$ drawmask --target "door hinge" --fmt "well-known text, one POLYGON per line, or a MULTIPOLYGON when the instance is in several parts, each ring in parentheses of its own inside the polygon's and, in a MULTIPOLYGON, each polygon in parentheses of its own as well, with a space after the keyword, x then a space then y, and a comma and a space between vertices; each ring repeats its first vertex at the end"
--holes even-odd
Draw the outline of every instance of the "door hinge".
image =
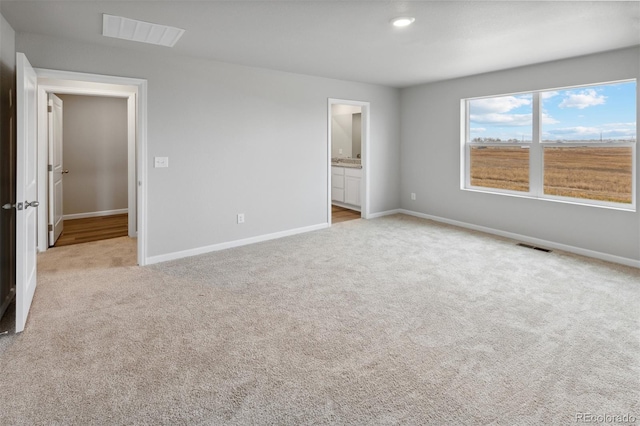
POLYGON ((48 170, 49 172, 53 171, 53 167, 52 165, 48 165, 48 170))
POLYGON ((50 105, 49 104, 47 108, 48 112, 48 113, 52 113, 52 106, 50 105))
POLYGON ((48 231, 51 231, 49 232, 53 231, 53 226, 54 225, 50 224, 48 226, 48 231))

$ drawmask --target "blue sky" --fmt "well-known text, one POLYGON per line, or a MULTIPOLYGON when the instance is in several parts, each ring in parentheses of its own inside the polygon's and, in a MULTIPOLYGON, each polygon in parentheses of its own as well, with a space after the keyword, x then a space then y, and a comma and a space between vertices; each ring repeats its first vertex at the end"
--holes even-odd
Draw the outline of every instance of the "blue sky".
MULTIPOLYGON (((601 134, 603 140, 636 140, 636 82, 626 82, 613 84, 591 86, 553 91, 541 92, 542 106, 542 139, 546 141, 567 140, 600 140, 601 134)), ((532 137, 532 95, 527 94, 490 98, 478 99, 470 101, 470 139, 479 138, 499 138, 504 141, 511 139, 530 141, 532 137)))

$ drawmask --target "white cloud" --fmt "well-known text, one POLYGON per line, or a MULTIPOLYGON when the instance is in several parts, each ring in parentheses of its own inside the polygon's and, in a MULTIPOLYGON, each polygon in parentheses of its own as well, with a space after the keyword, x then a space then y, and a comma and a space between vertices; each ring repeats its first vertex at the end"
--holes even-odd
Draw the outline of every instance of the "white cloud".
POLYGON ((565 92, 565 97, 559 105, 560 108, 574 108, 583 109, 592 106, 605 104, 606 100, 606 96, 600 95, 593 89, 586 89, 579 92, 573 92, 569 91, 565 92))
POLYGON ((602 125, 602 127, 609 128, 618 127, 622 127, 635 130, 636 126, 636 122, 625 122, 621 123, 606 123, 602 125))
POLYGON ((470 121, 480 124, 490 124, 506 126, 530 126, 532 123, 532 114, 510 114, 488 113, 486 114, 474 114, 470 115, 470 121))
POLYGON ((470 110, 472 114, 479 115, 493 113, 506 113, 522 106, 530 105, 532 102, 530 98, 513 96, 506 96, 500 97, 478 99, 470 101, 470 110))
POLYGON ((608 123, 598 127, 588 126, 577 126, 548 130, 543 136, 546 138, 566 140, 598 140, 602 136, 603 139, 636 139, 636 132, 635 123, 608 123))
POLYGON ((600 128, 593 127, 579 126, 569 127, 549 130, 548 133, 552 135, 561 136, 568 136, 566 135, 575 136, 587 136, 600 135, 600 128))
POLYGON ((486 130, 486 128, 480 127, 476 127, 474 128, 470 128, 470 131, 473 132, 485 132, 486 130))
POLYGON ((555 119, 547 113, 543 111, 542 116, 542 124, 554 124, 559 123, 559 121, 555 119))
POLYGON ((619 128, 617 129, 611 129, 603 130, 603 137, 610 139, 620 138, 627 139, 631 138, 636 139, 636 134, 635 130, 629 129, 619 128))
POLYGON ((541 98, 544 100, 554 97, 560 94, 556 91, 549 91, 547 92, 542 92, 541 94, 541 98))
POLYGON ((603 137, 611 139, 617 138, 630 139, 630 138, 634 139, 637 137, 636 130, 636 123, 630 123, 610 123, 604 124, 602 129, 603 137))

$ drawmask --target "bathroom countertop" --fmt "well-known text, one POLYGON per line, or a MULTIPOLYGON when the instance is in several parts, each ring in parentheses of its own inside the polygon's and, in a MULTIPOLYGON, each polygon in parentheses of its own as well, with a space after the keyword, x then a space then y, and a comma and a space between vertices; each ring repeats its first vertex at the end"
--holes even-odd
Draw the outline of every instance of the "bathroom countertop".
POLYGON ((331 165, 337 167, 354 168, 359 169, 363 168, 361 164, 348 163, 342 162, 332 162, 331 165))

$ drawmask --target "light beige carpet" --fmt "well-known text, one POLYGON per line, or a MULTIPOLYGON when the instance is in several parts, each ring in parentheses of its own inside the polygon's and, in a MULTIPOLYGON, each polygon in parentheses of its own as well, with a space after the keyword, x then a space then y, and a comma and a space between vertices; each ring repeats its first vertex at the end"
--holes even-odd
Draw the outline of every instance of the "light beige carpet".
POLYGON ((143 268, 132 266, 135 244, 126 238, 53 249, 39 257, 39 284, 25 333, 2 337, 0 388, 2 392, 0 424, 113 424, 279 425, 318 424, 549 425, 574 424, 578 413, 634 415, 640 419, 640 270, 560 253, 545 253, 516 246, 515 242, 400 215, 378 219, 344 222, 329 229, 143 268))

